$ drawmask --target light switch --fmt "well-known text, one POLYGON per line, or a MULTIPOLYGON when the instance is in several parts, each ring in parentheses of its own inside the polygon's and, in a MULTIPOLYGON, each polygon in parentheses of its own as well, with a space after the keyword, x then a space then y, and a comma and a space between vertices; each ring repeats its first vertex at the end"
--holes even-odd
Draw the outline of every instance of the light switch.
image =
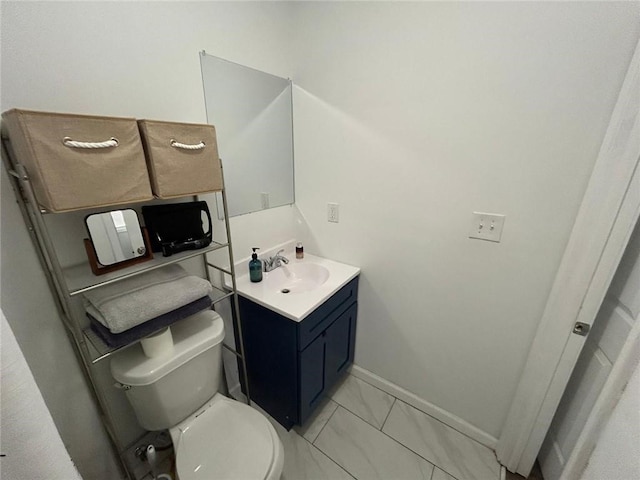
POLYGON ((471 230, 469 234, 469 238, 486 240, 496 242, 500 242, 500 241, 505 220, 505 215, 477 212, 473 212, 473 216, 471 230))

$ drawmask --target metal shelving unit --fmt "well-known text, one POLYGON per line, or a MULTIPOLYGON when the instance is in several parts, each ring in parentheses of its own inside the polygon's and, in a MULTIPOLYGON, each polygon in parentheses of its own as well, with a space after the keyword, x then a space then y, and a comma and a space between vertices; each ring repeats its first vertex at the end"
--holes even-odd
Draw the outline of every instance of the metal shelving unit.
POLYGON ((40 207, 35 196, 28 173, 13 152, 9 138, 2 135, 2 158, 9 175, 18 204, 52 292, 59 313, 100 411, 103 423, 127 475, 132 480, 137 480, 133 473, 133 467, 123 460, 127 445, 122 444, 115 433, 114 420, 110 414, 105 396, 98 386, 91 366, 107 358, 128 345, 118 348, 108 347, 90 328, 84 327, 73 304, 75 297, 83 293, 110 284, 174 263, 200 257, 207 280, 211 281, 210 268, 230 277, 230 283, 220 282, 221 287, 215 285, 211 307, 224 300, 230 300, 236 341, 236 350, 224 344, 226 349, 232 352, 238 359, 240 374, 245 386, 246 402, 250 403, 242 332, 241 327, 236 281, 224 179, 220 191, 224 209, 225 241, 214 241, 206 248, 181 252, 168 257, 156 256, 148 261, 99 276, 93 274, 88 263, 62 268, 56 249, 43 217, 47 215, 66 215, 62 213, 50 213, 40 207), (229 266, 220 266, 207 260, 207 253, 227 249, 229 266))

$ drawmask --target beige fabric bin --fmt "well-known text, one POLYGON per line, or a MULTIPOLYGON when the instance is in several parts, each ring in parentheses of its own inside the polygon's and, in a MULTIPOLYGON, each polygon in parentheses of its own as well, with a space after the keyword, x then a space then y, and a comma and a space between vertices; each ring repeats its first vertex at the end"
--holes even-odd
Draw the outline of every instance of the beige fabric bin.
POLYGON ((56 212, 145 201, 153 199, 141 140, 135 119, 91 116, 41 112, 14 109, 3 113, 3 129, 7 132, 17 161, 25 166, 38 201, 47 211, 56 212))
POLYGON ((147 158, 153 192, 158 198, 169 198, 222 190, 223 185, 220 160, 218 154, 215 128, 211 125, 201 124, 191 124, 146 120, 138 120, 147 158))

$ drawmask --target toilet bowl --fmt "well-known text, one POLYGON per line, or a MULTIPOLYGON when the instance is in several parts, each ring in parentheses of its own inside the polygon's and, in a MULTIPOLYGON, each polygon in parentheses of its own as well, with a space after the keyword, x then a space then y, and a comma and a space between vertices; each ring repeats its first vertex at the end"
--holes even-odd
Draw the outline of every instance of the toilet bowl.
POLYGON ((111 364, 111 374, 121 384, 141 426, 150 431, 168 429, 174 445, 178 480, 277 480, 281 476, 284 460, 283 446, 274 428, 264 415, 247 405, 228 398, 218 392, 222 370, 221 347, 224 336, 223 321, 215 311, 207 310, 194 315, 171 326, 173 345, 163 354, 147 358, 139 344, 133 345, 114 355, 111 364))
POLYGON ((284 459, 283 448, 274 428, 263 415, 251 407, 217 394, 208 404, 203 411, 194 414, 170 430, 176 455, 176 468, 180 480, 207 480, 211 479, 240 480, 254 479, 277 480, 281 475, 284 459))

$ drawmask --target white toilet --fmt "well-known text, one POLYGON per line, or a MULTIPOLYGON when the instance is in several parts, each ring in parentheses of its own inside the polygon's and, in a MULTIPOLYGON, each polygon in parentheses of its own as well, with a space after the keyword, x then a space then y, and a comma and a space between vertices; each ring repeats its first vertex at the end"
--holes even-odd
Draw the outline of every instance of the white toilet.
POLYGON ((284 460, 283 446, 270 422, 255 409, 217 393, 222 371, 221 352, 224 329, 223 321, 215 311, 207 310, 194 315, 173 325, 171 329, 174 345, 168 352, 153 358, 147 357, 139 344, 128 348, 114 356, 110 366, 113 377, 127 388, 126 394, 142 427, 151 431, 169 429, 176 456, 176 467, 179 480, 252 479, 276 480, 280 478, 284 460))

